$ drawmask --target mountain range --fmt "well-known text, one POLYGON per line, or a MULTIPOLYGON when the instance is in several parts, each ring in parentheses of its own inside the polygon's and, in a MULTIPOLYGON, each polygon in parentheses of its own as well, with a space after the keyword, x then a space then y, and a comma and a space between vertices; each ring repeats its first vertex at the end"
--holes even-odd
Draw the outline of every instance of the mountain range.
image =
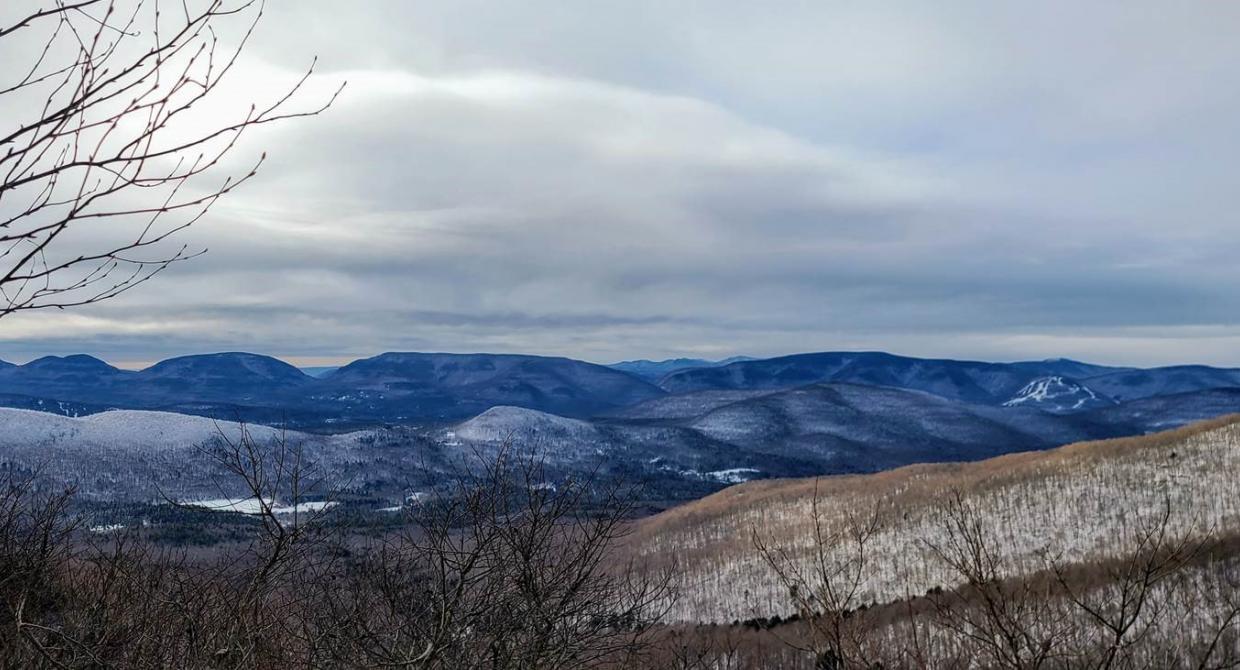
MULTIPOLYGON (((1002 363, 911 358, 880 352, 827 352, 802 354, 759 360, 743 361, 716 367, 687 369, 671 373, 659 381, 660 386, 671 392, 728 389, 774 389, 821 382, 846 382, 920 390, 954 400, 995 405, 1009 401, 1032 381, 1053 376, 1085 382, 1096 377, 1130 370, 1095 365, 1062 359, 1030 362, 1002 363)), ((1227 373, 1207 367, 1215 374, 1213 380, 1227 373)), ((1240 373, 1235 378, 1240 384, 1240 373)))
MULTIPOLYGON (((879 352, 824 352, 760 359, 629 361, 607 366, 567 358, 509 354, 387 353, 310 374, 275 358, 250 353, 230 352, 172 358, 138 371, 119 369, 89 355, 47 356, 22 365, 0 364, 0 405, 77 415, 111 408, 157 410, 319 429, 340 429, 382 423, 446 423, 471 417, 497 406, 519 407, 575 418, 619 417, 648 401, 664 401, 663 407, 703 401, 705 392, 725 393, 720 398, 821 384, 838 383, 923 392, 948 401, 991 407, 1071 414, 1114 408, 1136 400, 1240 387, 1240 369, 1182 366, 1141 369, 1104 366, 1065 359, 1003 363, 914 358, 879 352)), ((1216 395, 1208 399, 1212 407, 1228 400, 1216 395)), ((1175 403, 1181 411, 1187 406, 1183 398, 1175 403)))
POLYGON ((0 365, 0 408, 0 460, 32 471, 52 462, 98 498, 151 498, 150 482, 193 488, 185 471, 209 472, 209 464, 189 465, 219 419, 288 427, 326 463, 360 483, 356 494, 382 500, 383 507, 401 499, 411 482, 434 482, 451 462, 506 445, 542 450, 559 473, 579 475, 600 466, 624 479, 646 481, 651 504, 698 497, 735 482, 776 477, 873 472, 915 463, 978 460, 1012 452, 1042 450, 1078 441, 1145 434, 1240 411, 1240 371, 1200 366, 1142 369, 1114 368, 1067 360, 1002 363, 920 359, 870 352, 839 352, 679 367, 653 381, 623 370, 566 358, 483 354, 389 353, 352 362, 315 378, 278 359, 247 353, 223 353, 167 359, 140 371, 122 370, 87 355, 42 358, 22 365, 0 365))
POLYGON ((89 355, 48 356, 25 364, 0 367, 0 405, 39 409, 38 400, 70 403, 74 412, 113 408, 157 410, 313 427, 364 425, 379 422, 446 421, 468 417, 497 405, 515 405, 575 416, 590 416, 665 394, 650 382, 608 367, 565 358, 515 355, 412 353, 388 353, 356 361, 315 378, 276 358, 247 353, 233 352, 171 358, 139 371, 121 370, 89 355))
POLYGON ((735 356, 720 360, 713 360, 690 358, 678 358, 655 361, 644 359, 626 361, 610 364, 609 367, 629 373, 647 380, 656 382, 670 374, 684 370, 698 368, 718 367, 737 362, 757 360, 751 357, 741 356, 735 356))
MULTIPOLYGON (((600 472, 628 481, 641 481, 649 503, 692 499, 739 481, 820 474, 873 472, 915 463, 977 460, 1011 452, 1041 450, 1077 441, 1146 433, 1229 412, 1240 403, 1240 388, 1158 397, 1090 411, 1065 414, 963 403, 918 391, 832 382, 763 392, 710 391, 651 399, 604 418, 579 419, 513 406, 495 406, 462 421, 414 426, 378 425, 347 432, 318 433, 290 431, 283 436, 333 476, 349 483, 349 492, 377 499, 386 507, 442 479, 459 462, 503 448, 538 451, 554 472, 571 477, 600 472)), ((202 447, 222 435, 238 435, 241 428, 231 421, 149 410, 108 410, 77 417, 42 411, 0 408, 0 463, 19 471, 41 472, 58 480, 73 481, 87 499, 146 501, 168 491, 209 497, 218 472, 202 447)), ((279 430, 255 425, 250 434, 267 441, 279 430)))

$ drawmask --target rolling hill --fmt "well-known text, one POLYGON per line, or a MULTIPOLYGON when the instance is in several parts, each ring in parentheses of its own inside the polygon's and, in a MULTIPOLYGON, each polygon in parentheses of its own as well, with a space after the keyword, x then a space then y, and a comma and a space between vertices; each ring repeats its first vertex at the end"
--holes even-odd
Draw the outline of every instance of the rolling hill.
POLYGON ((902 388, 927 392, 954 400, 986 404, 1003 404, 1035 378, 1054 374, 1065 365, 1060 361, 1012 364, 910 358, 879 352, 826 352, 804 354, 754 361, 743 361, 715 368, 685 370, 671 374, 660 381, 662 387, 674 393, 714 389, 777 389, 833 381, 902 388))
MULTIPOLYGON (((586 420, 501 404, 455 424, 403 428, 379 426, 337 436, 288 432, 289 441, 304 446, 334 474, 364 481, 384 481, 385 495, 400 495, 400 482, 423 481, 427 465, 433 469, 504 446, 544 454, 550 467, 568 477, 599 468, 627 480, 647 482, 650 500, 681 500, 706 494, 726 483, 757 478, 874 471, 922 461, 973 460, 1018 450, 1043 449, 1082 439, 1143 432, 1143 415, 1117 413, 1107 422, 1089 414, 1055 415, 1034 410, 997 408, 953 402, 927 393, 849 384, 818 384, 771 393, 709 392, 688 400, 665 397, 637 404, 633 416, 586 420), (385 449, 363 450, 362 444, 383 444, 385 449)), ((47 461, 60 480, 86 482, 84 488, 101 499, 149 496, 154 482, 184 479, 203 466, 199 446, 218 435, 218 425, 235 432, 238 428, 231 422, 164 412, 124 410, 105 411, 78 418, 21 410, 0 410, 0 453, 6 461, 34 471, 47 461)), ((254 434, 274 438, 276 429, 255 425, 254 434)), ((1198 404, 1193 398, 1178 398, 1191 407, 1198 404)))
POLYGON ((656 361, 644 359, 624 361, 608 365, 608 367, 625 372, 649 381, 654 382, 672 373, 687 369, 717 367, 741 361, 756 360, 750 357, 737 356, 719 360, 711 360, 691 358, 679 358, 656 361))
MULTIPOLYGON (((186 448, 206 443, 220 435, 235 437, 241 430, 236 424, 174 413, 122 410, 106 411, 82 417, 67 417, 40 411, 0 408, 0 426, 4 427, 4 445, 10 452, 25 449, 46 449, 49 455, 62 456, 54 450, 70 445, 83 451, 121 449, 137 457, 141 454, 186 448)), ((262 426, 248 428, 257 437, 266 441, 278 435, 277 429, 262 426)), ((295 438, 305 437, 295 434, 295 438)))
POLYGON ((449 421, 469 417, 497 405, 511 405, 574 416, 589 416, 664 395, 664 391, 627 373, 572 359, 516 355, 391 353, 363 359, 313 378, 279 359, 240 352, 230 352, 172 358, 138 371, 121 370, 91 356, 45 357, 23 365, 0 368, 0 396, 19 397, 17 407, 32 407, 31 398, 68 403, 79 409, 84 407, 162 410, 248 421, 318 427, 402 421, 449 421))
POLYGON ((841 383, 811 385, 750 398, 719 407, 692 419, 689 425, 711 438, 731 444, 818 459, 826 472, 872 471, 920 461, 972 460, 1010 451, 1045 448, 1080 440, 1128 433, 1128 429, 1079 417, 1053 417, 1037 410, 1005 409, 950 401, 936 395, 893 388, 841 383))
POLYGON ((529 409, 505 406, 496 406, 456 426, 448 432, 447 439, 457 438, 473 442, 493 443, 511 442, 522 444, 538 443, 543 446, 570 444, 587 446, 599 439, 599 431, 589 422, 566 418, 529 409))
MULTIPOLYGON (((68 417, 40 411, 0 408, 0 460, 11 473, 35 473, 55 485, 74 484, 82 501, 153 501, 161 498, 161 493, 218 496, 217 481, 234 485, 207 453, 216 439, 238 440, 243 429, 238 424, 175 413, 128 410, 103 411, 80 417, 68 417)), ((355 449, 357 435, 326 436, 292 432, 257 425, 245 427, 257 444, 266 445, 281 439, 315 457, 338 455, 345 460, 355 449)))
POLYGON ((411 415, 469 416, 498 405, 513 405, 573 416, 584 416, 632 404, 663 395, 660 389, 629 374, 603 366, 565 358, 517 355, 388 353, 351 363, 325 375, 320 381, 324 388, 381 395, 384 402, 394 406, 407 406, 411 415))
POLYGON ((1240 370, 1214 368, 1206 366, 1173 366, 1150 369, 1119 371, 1085 378, 1086 383, 1091 387, 1117 400, 1122 401, 1230 387, 1240 387, 1240 370))
POLYGON ((447 441, 536 447, 569 461, 591 452, 606 462, 625 463, 631 474, 694 477, 703 472, 745 470, 744 479, 830 473, 871 472, 915 463, 978 460, 1016 451, 1040 450, 1084 440, 1145 434, 1240 410, 1240 390, 1217 390, 1138 401, 1133 406, 1105 406, 1092 411, 1060 414, 1019 407, 1012 408, 954 402, 929 393, 845 383, 826 383, 776 391, 710 391, 661 397, 593 421, 574 420, 520 408, 497 407, 448 430, 447 441))
POLYGON ((166 360, 140 371, 120 370, 96 358, 83 355, 41 358, 22 365, 0 370, 0 392, 113 407, 138 408, 155 408, 193 402, 221 401, 238 404, 274 404, 294 393, 312 379, 293 367, 275 358, 245 353, 222 353, 180 357, 166 360))
POLYGON ((1124 401, 1149 397, 1240 386, 1240 370, 1197 366, 1181 366, 1141 369, 1107 367, 1065 359, 1003 363, 912 358, 879 352, 823 352, 738 362, 713 368, 695 368, 670 373, 658 383, 672 394, 709 390, 769 390, 833 381, 920 390, 954 400, 990 405, 1021 404, 1058 412, 1088 410, 1124 401), (1050 387, 1059 387, 1057 393, 1047 394, 1050 387))
POLYGON ((674 605, 674 617, 684 621, 717 622, 788 613, 787 594, 756 553, 752 540, 754 534, 808 562, 813 534, 812 508, 816 497, 828 537, 851 513, 878 508, 882 524, 870 550, 875 562, 863 581, 864 602, 885 602, 953 584, 950 571, 935 562, 928 541, 943 537, 942 505, 957 493, 979 513, 985 531, 993 536, 1003 562, 1020 570, 1037 570, 1043 549, 1051 547, 1063 561, 1078 563, 1122 556, 1128 547, 1134 525, 1169 501, 1173 512, 1171 532, 1211 527, 1225 534, 1240 531, 1240 481, 1233 475, 1240 466, 1240 417, 1234 416, 1145 437, 1073 444, 1053 450, 1013 454, 976 462, 915 465, 870 475, 845 475, 815 479, 767 480, 745 483, 637 522, 627 555, 677 561, 676 585, 682 598, 674 605))

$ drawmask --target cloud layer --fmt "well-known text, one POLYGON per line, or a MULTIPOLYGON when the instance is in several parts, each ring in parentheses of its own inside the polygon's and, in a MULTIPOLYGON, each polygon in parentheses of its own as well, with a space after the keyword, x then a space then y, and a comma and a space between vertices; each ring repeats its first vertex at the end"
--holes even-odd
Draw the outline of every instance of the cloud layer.
POLYGON ((1240 365, 1240 238, 1233 220, 1240 128, 1240 45, 1231 36, 1240 11, 1228 3, 998 6, 993 3, 779 3, 364 3, 273 1, 228 103, 257 98, 294 78, 314 53, 325 66, 311 83, 316 94, 347 78, 346 93, 328 114, 251 136, 237 160, 268 150, 272 156, 258 180, 220 205, 187 239, 211 252, 116 301, 76 312, 27 314, 0 322, 0 358, 21 360, 42 353, 89 351, 117 361, 146 361, 181 353, 243 348, 315 363, 394 349, 555 353, 603 361, 638 356, 765 354, 841 348, 892 349, 903 353, 1004 359, 1066 355, 1119 363, 1195 361, 1240 365))

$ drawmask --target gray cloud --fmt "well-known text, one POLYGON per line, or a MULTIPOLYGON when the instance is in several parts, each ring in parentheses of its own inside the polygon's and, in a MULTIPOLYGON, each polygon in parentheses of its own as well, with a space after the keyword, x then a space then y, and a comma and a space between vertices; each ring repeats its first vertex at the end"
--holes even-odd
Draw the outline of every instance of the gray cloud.
POLYGON ((1240 60, 1231 32, 1240 11, 1224 3, 1186 5, 1045 3, 1035 6, 819 3, 445 3, 273 1, 234 95, 238 102, 276 88, 317 52, 325 68, 311 84, 318 94, 347 77, 348 92, 328 114, 250 137, 238 161, 266 148, 272 155, 258 181, 220 205, 188 238, 212 251, 115 302, 69 313, 23 315, 0 323, 0 358, 21 359, 43 352, 81 350, 132 362, 203 350, 246 349, 317 361, 398 349, 529 351, 607 360, 633 356, 767 354, 834 348, 885 348, 913 354, 1013 358, 1070 354, 1119 364, 1200 360, 1233 365, 1240 338, 1240 243, 1232 218, 1240 129, 1240 89, 1227 85, 1240 60))

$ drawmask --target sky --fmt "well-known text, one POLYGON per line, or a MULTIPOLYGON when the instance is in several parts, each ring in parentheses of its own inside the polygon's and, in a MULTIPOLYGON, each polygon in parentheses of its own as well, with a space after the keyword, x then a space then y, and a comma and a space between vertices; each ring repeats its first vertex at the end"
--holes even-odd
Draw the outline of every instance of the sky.
MULTIPOLYGON (((223 200, 180 240, 209 252, 112 301, 81 309, 0 318, 0 359, 21 362, 41 355, 86 352, 129 367, 180 354, 241 350, 270 354, 304 365, 328 365, 391 350, 553 354, 604 362, 633 358, 756 356, 845 349, 992 360, 1070 357, 1115 364, 1240 363, 1240 231, 1235 216, 1240 170, 1240 4, 1217 2, 768 2, 710 1, 545 2, 271 0, 218 110, 243 109, 293 82, 316 55, 319 63, 303 94, 308 105, 348 81, 335 106, 319 116, 262 128, 234 151, 238 167, 265 150, 269 158, 256 178, 223 200)), ((16 123, 22 111, 0 106, 0 128, 16 123)))

